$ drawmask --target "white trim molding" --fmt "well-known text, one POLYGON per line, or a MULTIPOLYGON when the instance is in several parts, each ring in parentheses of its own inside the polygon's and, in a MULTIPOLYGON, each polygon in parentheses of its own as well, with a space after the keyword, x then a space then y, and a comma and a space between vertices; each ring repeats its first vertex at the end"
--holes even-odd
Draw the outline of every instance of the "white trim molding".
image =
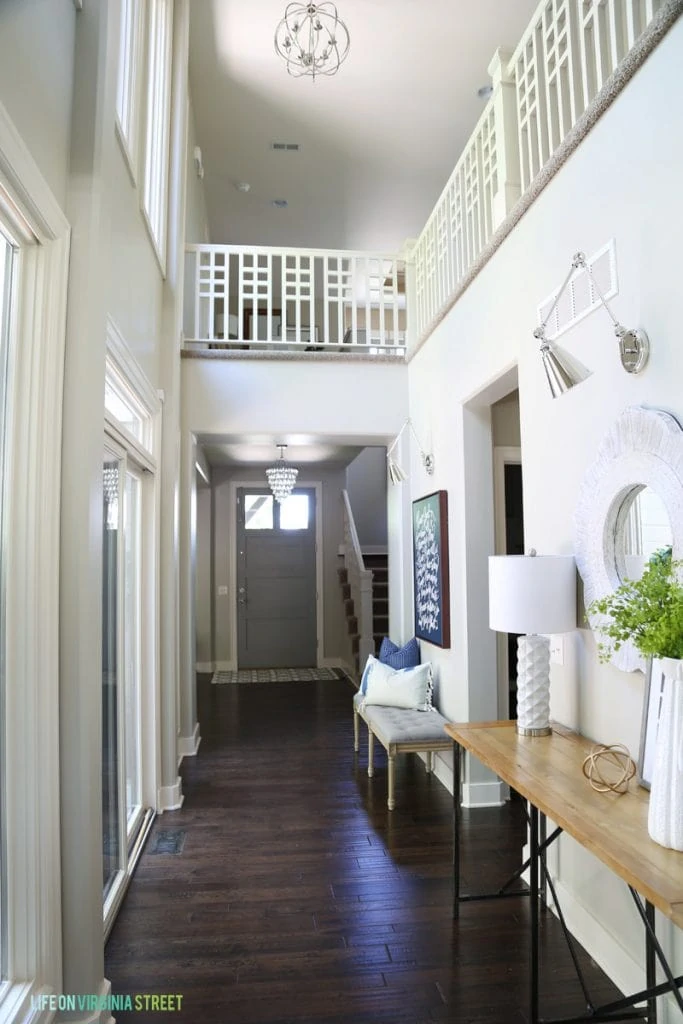
POLYGON ((0 103, 0 216, 5 225, 16 226, 16 289, 10 345, 13 350, 7 429, 7 525, 12 538, 6 565, 6 676, 23 681, 6 692, 5 802, 7 895, 7 985, 3 988, 0 1021, 25 1020, 26 997, 36 991, 59 991, 62 977, 59 752, 59 588, 61 448, 66 309, 70 241, 70 226, 4 108, 0 103))
POLYGON ((194 727, 192 736, 178 737, 178 753, 180 761, 189 756, 196 756, 201 742, 200 726, 198 721, 194 727))
POLYGON ((158 813, 160 814, 166 811, 178 810, 182 807, 184 800, 184 796, 182 793, 182 781, 179 775, 174 784, 170 786, 161 786, 158 790, 158 813))

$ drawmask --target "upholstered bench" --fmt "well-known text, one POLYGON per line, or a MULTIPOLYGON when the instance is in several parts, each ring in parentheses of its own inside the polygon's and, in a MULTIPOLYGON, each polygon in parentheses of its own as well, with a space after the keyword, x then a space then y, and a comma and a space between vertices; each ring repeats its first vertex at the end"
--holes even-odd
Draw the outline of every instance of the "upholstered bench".
POLYGON ((385 748, 388 756, 388 793, 387 806, 392 811, 395 807, 394 775, 396 754, 425 752, 427 756, 426 771, 431 772, 433 764, 433 752, 441 750, 451 750, 452 742, 443 729, 448 721, 436 710, 421 711, 375 705, 364 705, 362 693, 358 692, 354 697, 353 705, 354 719, 354 751, 359 751, 359 719, 363 719, 368 728, 368 776, 372 777, 374 773, 373 757, 375 736, 385 748))

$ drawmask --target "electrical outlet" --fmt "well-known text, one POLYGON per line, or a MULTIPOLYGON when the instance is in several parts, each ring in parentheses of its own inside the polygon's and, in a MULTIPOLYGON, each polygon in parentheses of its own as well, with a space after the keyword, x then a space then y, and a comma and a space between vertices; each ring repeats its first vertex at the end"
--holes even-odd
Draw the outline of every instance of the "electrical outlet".
POLYGON ((551 664, 564 665, 564 637, 561 635, 552 635, 550 638, 550 660, 551 664))

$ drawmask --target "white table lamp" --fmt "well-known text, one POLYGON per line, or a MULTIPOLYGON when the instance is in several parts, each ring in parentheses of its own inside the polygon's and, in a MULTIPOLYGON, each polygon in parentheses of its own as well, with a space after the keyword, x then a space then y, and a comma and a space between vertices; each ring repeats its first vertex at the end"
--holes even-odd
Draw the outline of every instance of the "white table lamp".
POLYGON ((550 646, 547 635, 568 632, 576 628, 576 563, 572 556, 538 556, 534 551, 529 555, 489 556, 489 622, 491 629, 501 632, 522 634, 518 640, 517 713, 517 732, 522 735, 539 736, 550 734, 549 696, 550 646))

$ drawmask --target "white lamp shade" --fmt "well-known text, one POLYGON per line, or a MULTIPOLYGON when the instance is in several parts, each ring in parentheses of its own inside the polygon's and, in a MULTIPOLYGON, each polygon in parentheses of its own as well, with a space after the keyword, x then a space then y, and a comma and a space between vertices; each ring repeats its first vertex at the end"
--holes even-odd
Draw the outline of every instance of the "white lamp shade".
POLYGON ((551 634, 567 632, 576 628, 576 570, 573 556, 513 556, 489 556, 489 623, 491 629, 502 632, 522 634, 551 634))

